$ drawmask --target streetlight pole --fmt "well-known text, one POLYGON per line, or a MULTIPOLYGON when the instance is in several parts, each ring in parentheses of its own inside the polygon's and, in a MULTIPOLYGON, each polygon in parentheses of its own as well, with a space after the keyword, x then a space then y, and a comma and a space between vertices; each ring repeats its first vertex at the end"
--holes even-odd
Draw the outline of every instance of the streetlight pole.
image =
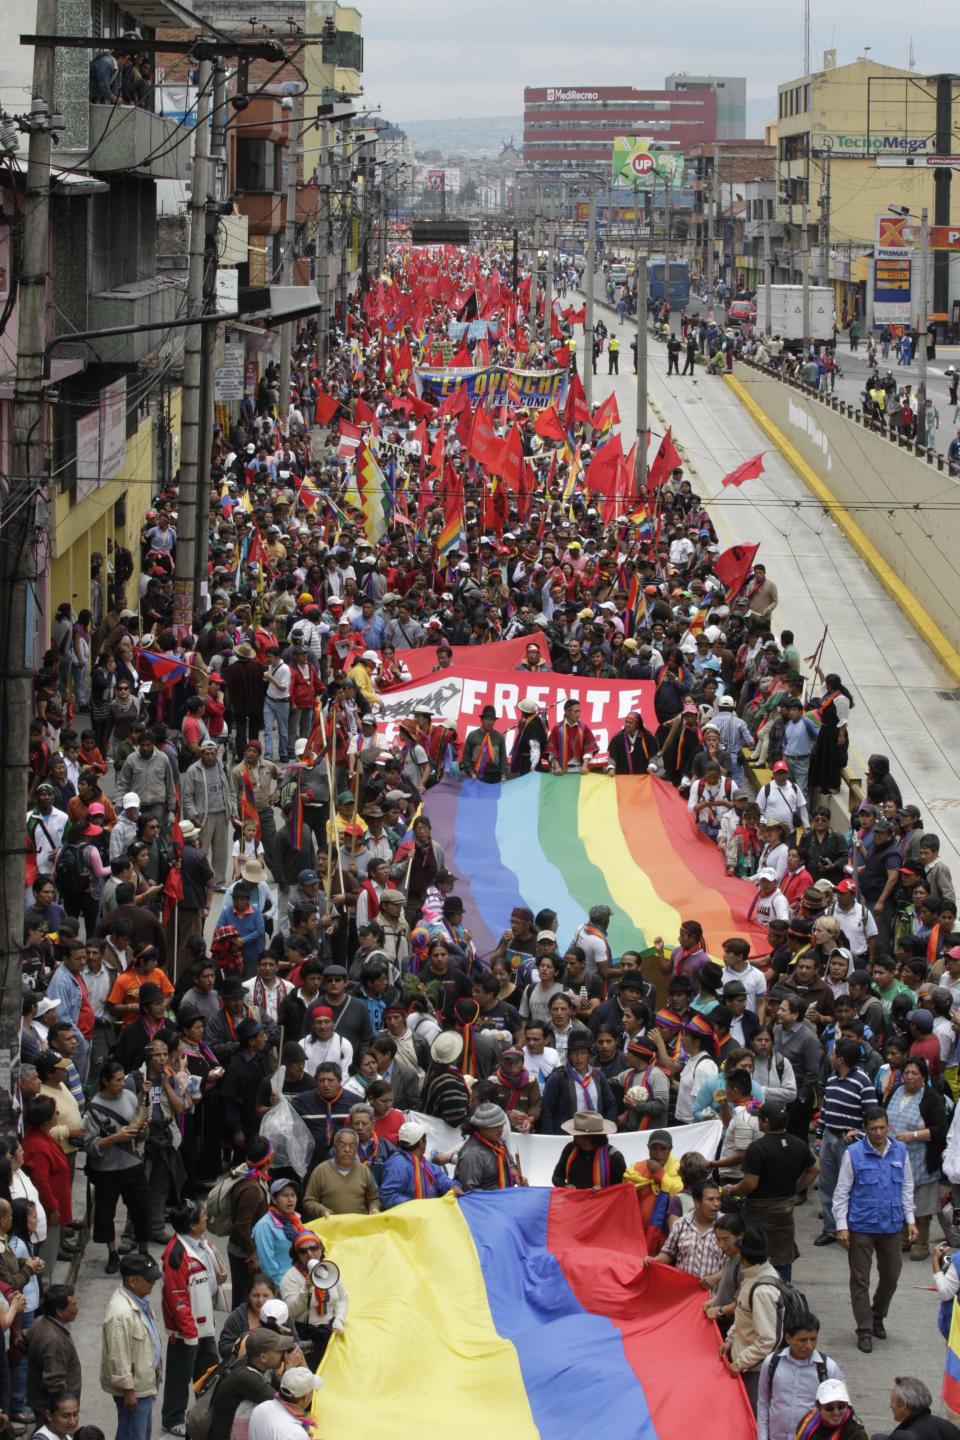
POLYGON ((647 285, 647 254, 640 251, 640 226, 636 185, 634 191, 635 260, 634 273, 636 305, 637 386, 636 391, 636 449, 635 468, 637 495, 645 494, 647 478, 647 335, 646 317, 647 285))
POLYGON ((586 305, 583 385, 588 411, 592 414, 593 347, 595 342, 594 329, 595 244, 596 228, 596 195, 591 191, 589 202, 586 249, 586 305))
MULTIPOLYGON (((286 206, 282 276, 284 285, 289 286, 294 283, 294 256, 296 231, 297 175, 297 148, 300 136, 301 120, 301 101, 297 96, 293 101, 294 109, 289 128, 286 152, 287 171, 286 176, 286 206)), ((281 424, 287 423, 290 400, 290 372, 294 324, 283 325, 281 332, 279 390, 279 413, 281 424)))
POLYGON ((809 283, 810 260, 808 228, 808 202, 805 182, 804 195, 801 208, 801 228, 802 296, 802 311, 803 351, 806 358, 809 343, 810 331, 810 306, 809 283))
POLYGON ((917 394, 918 398, 917 411, 918 426, 922 428, 924 443, 926 439, 925 428, 925 407, 927 387, 927 338, 929 294, 929 261, 930 257, 928 208, 923 207, 921 211, 920 244, 920 296, 918 330, 918 379, 917 394))

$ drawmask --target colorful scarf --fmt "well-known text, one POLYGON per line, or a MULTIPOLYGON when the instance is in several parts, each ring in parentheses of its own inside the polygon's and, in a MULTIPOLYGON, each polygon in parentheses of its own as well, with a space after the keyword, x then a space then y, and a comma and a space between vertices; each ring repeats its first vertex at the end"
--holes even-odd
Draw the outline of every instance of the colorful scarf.
POLYGON ((457 1028, 463 1039, 463 1048, 457 1069, 461 1075, 470 1075, 477 1079, 476 1058, 476 1045, 475 1041, 476 1029, 475 1024, 458 1024, 457 1028))
MULTIPOLYGON (((592 1164, 592 1184, 594 1190, 608 1188, 610 1184, 610 1156, 608 1143, 603 1143, 594 1150, 592 1164)), ((568 1181, 572 1168, 572 1163, 576 1154, 576 1147, 567 1160, 565 1170, 568 1181)))
POLYGON ((337 1132, 334 1128, 333 1123, 333 1118, 332 1105, 338 1101, 342 1096, 343 1092, 341 1087, 336 1096, 326 1103, 327 1111, 325 1118, 325 1143, 328 1148, 332 1147, 334 1138, 337 1132))
POLYGON ((268 1209, 272 1222, 276 1227, 282 1229, 287 1240, 292 1245, 298 1235, 306 1229, 302 1222, 298 1213, 294 1212, 290 1215, 283 1215, 272 1203, 268 1209))
MULTIPOLYGON (((260 1009, 261 1015, 267 1015, 267 992, 262 980, 259 976, 255 980, 253 992, 253 1004, 260 1009)), ((289 988, 283 980, 278 978, 276 987, 279 992, 277 1006, 279 1018, 281 1006, 287 995, 289 988)))
POLYGON ((241 821, 252 821, 256 823, 256 840, 262 839, 262 833, 259 813, 256 805, 253 778, 246 762, 243 767, 241 783, 241 821))
POLYGON ((824 722, 828 708, 833 705, 840 691, 833 691, 826 695, 822 701, 816 713, 818 721, 822 724, 824 722))
POLYGON ((673 1059, 678 1059, 681 1053, 683 1020, 680 1015, 666 1008, 656 1011, 654 1023, 663 1036, 668 1055, 673 1059))
POLYGON ((584 725, 579 721, 576 726, 570 727, 564 720, 561 724, 560 751, 561 766, 563 773, 566 773, 571 760, 581 761, 583 756, 584 740, 584 725), (570 738, 572 733, 575 739, 570 738))
POLYGON ((509 1075, 501 1065, 495 1073, 494 1079, 506 1092, 506 1107, 507 1111, 516 1107, 516 1103, 529 1084, 529 1075, 526 1068, 522 1068, 516 1075, 509 1075))
POLYGON ((311 1414, 306 1414, 298 1408, 278 1395, 277 1400, 294 1421, 301 1426, 310 1440, 319 1440, 321 1425, 311 1414))
POLYGON ((502 1140, 497 1142, 490 1141, 476 1132, 473 1137, 477 1142, 493 1152, 496 1158, 497 1170, 497 1188, 502 1189, 510 1188, 516 1184, 511 1168, 509 1154, 502 1140))
MULTIPOLYGON (((574 1084, 575 1088, 580 1087, 582 1103, 577 1108, 586 1111, 595 1111, 598 1107, 593 1102, 589 1093, 589 1086, 592 1080, 595 1083, 593 1068, 589 1069, 584 1077, 568 1062, 565 1068, 568 1076, 574 1084)), ((599 1085, 597 1085, 597 1092, 599 1098, 599 1085)))
POLYGON ((376 1159, 378 1153, 380 1136, 372 1132, 370 1141, 367 1145, 358 1145, 358 1157, 363 1163, 368 1165, 376 1159))
MULTIPOLYGON (((817 1435, 823 1422, 822 1415, 818 1407, 815 1407, 803 1417, 796 1434, 796 1440, 812 1440, 813 1436, 817 1435)), ((851 1407, 847 1406, 839 1425, 828 1433, 824 1433, 820 1440, 840 1440, 843 1430, 853 1413, 851 1407)))
POLYGON ((477 778, 481 780, 485 776, 488 765, 496 766, 495 748, 490 734, 485 732, 481 741, 476 770, 477 778))
POLYGON ((435 1177, 431 1166, 424 1161, 420 1156, 406 1152, 413 1166, 414 1191, 413 1199, 420 1199, 431 1198, 435 1191, 435 1177))
POLYGON ((260 1180, 266 1183, 269 1170, 273 1157, 273 1149, 270 1145, 270 1149, 264 1158, 248 1166, 243 1177, 245 1179, 255 1179, 260 1180))

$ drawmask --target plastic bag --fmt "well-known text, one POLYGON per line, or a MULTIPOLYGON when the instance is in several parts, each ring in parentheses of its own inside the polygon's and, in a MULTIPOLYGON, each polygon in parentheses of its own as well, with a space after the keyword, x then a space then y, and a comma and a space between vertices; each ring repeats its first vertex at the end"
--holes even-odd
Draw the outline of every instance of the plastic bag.
POLYGON ((273 1106, 262 1119, 259 1133, 270 1141, 273 1148, 272 1166, 288 1168, 298 1175, 305 1175, 309 1172, 314 1146, 314 1140, 306 1123, 293 1109, 288 1100, 281 1098, 277 1105, 273 1106))

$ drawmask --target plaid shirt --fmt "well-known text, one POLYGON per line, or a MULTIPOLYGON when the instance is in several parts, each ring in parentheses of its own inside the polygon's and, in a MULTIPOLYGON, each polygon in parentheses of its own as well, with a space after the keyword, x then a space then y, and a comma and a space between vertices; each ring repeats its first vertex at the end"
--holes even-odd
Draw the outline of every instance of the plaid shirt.
POLYGON ((715 1237, 715 1229, 712 1224, 705 1232, 699 1231, 691 1215, 685 1215, 680 1218, 669 1234, 663 1246, 663 1252, 671 1257, 678 1269, 699 1279, 716 1274, 724 1267, 725 1258, 715 1237))

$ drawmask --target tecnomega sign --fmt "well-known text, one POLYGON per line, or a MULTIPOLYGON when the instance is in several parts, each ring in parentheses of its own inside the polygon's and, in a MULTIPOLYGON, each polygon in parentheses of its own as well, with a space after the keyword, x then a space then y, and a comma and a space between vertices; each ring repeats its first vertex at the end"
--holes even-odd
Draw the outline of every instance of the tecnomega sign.
POLYGON ((829 151, 836 155, 864 156, 889 153, 904 154, 923 154, 929 151, 932 143, 929 137, 911 138, 902 134, 826 133, 812 135, 812 151, 819 154, 829 151))

